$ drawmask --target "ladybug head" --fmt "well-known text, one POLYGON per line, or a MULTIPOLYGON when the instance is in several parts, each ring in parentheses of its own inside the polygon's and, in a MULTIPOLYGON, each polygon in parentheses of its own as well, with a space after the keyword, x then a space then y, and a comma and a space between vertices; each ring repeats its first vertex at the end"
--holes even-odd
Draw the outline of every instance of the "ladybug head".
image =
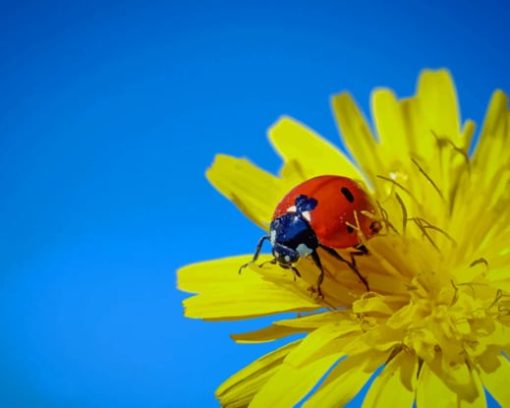
POLYGON ((301 212, 289 212, 273 220, 270 227, 270 237, 273 255, 278 263, 283 267, 289 267, 297 262, 300 257, 309 255, 318 247, 318 241, 316 236, 308 221, 302 216, 301 212))
POLYGON ((297 250, 288 247, 278 243, 274 243, 272 253, 276 260, 279 265, 285 268, 289 268, 299 260, 300 255, 297 250))

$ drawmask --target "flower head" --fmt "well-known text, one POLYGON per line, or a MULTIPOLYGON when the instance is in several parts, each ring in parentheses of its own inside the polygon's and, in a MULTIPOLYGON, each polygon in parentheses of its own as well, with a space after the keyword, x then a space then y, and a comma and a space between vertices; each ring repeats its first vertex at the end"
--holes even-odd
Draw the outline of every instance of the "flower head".
MULTIPOLYGON (((373 376, 363 407, 408 406, 428 407, 440 400, 446 406, 486 406, 484 388, 503 406, 510 406, 510 358, 510 113, 506 94, 498 90, 493 94, 475 151, 469 154, 476 125, 470 120, 461 123, 453 81, 447 71, 424 71, 419 78, 416 95, 399 101, 389 89, 377 89, 372 96, 373 131, 349 93, 334 96, 331 103, 343 140, 354 160, 298 122, 284 116, 269 131, 270 140, 285 162, 278 177, 263 171, 246 160, 219 155, 207 173, 210 182, 253 221, 267 231, 276 204, 294 186, 317 175, 337 174, 361 181, 377 205, 382 231, 369 239, 361 238, 369 253, 357 258, 357 267, 369 283, 369 292, 348 266, 319 249, 325 272, 321 297, 314 293, 318 270, 308 257, 299 261, 300 278, 274 264, 252 265, 239 276, 238 268, 251 259, 251 255, 205 262, 183 267, 178 274, 179 288, 196 294, 183 302, 187 317, 226 320, 295 312, 259 330, 232 336, 238 342, 266 342, 298 333, 300 337, 242 369, 219 387, 217 396, 224 407, 292 406, 304 400, 304 407, 339 407, 351 400, 373 376)), ((261 255, 261 263, 273 258, 261 255)))

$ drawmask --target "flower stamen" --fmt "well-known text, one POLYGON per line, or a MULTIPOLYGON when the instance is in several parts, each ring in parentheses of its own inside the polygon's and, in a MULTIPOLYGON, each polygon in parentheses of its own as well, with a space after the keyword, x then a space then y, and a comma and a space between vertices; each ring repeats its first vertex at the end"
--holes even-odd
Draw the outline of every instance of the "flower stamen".
MULTIPOLYGON (((385 225, 387 230, 390 229, 398 235, 398 231, 394 226, 389 220, 389 216, 387 210, 382 207, 381 203, 378 201, 376 201, 381 217, 381 221, 383 225, 385 225)), ((379 233, 380 237, 381 236, 386 234, 379 233)))
POLYGON ((415 158, 411 158, 412 163, 417 167, 419 171, 426 179, 432 186, 434 189, 438 194, 443 202, 445 202, 445 199, 441 191, 438 186, 434 181, 427 173, 415 158))
POLYGON ((456 146, 452 140, 444 136, 440 136, 433 130, 431 130, 432 135, 434 136, 437 142, 439 150, 440 149, 441 149, 448 146, 452 148, 454 152, 455 152, 459 154, 463 157, 465 163, 468 169, 469 172, 470 168, 470 162, 468 154, 466 150, 456 146))
POLYGON ((387 181, 398 187, 404 191, 419 205, 420 205, 419 201, 414 196, 408 189, 398 182, 392 178, 381 175, 377 175, 377 177, 385 181, 387 181))
POLYGON ((451 301, 450 306, 452 306, 456 303, 458 299, 458 295, 459 289, 453 280, 450 280, 451 285, 452 285, 454 290, 454 294, 451 301))
POLYGON ((419 228, 422 233, 422 237, 423 235, 431 245, 440 253, 442 253, 438 246, 432 238, 427 231, 426 227, 423 225, 423 221, 421 218, 417 217, 412 217, 408 220, 414 222, 415 225, 419 228))
POLYGON ((482 257, 483 258, 479 258, 470 263, 469 267, 474 267, 474 266, 482 264, 483 265, 486 267, 486 271, 488 271, 489 267, 489 263, 486 259, 482 257))
POLYGON ((395 192, 395 197, 401 208, 402 212, 402 232, 405 236, 408 219, 408 213, 405 204, 399 194, 395 192))

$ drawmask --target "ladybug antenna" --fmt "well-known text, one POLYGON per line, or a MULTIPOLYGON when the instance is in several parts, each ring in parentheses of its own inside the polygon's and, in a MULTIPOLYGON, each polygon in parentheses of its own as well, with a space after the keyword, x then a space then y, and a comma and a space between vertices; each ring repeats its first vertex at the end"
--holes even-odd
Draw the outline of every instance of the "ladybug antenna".
POLYGON ((238 273, 241 274, 242 270, 248 266, 256 262, 261 252, 264 241, 269 240, 270 240, 270 237, 271 236, 267 235, 262 237, 259 240, 252 260, 244 264, 239 268, 238 273))

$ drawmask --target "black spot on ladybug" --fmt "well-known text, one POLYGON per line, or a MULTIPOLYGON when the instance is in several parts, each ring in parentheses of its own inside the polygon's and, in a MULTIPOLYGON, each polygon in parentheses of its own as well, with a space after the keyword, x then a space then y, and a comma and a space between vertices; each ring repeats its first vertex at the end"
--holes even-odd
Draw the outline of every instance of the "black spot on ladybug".
POLYGON ((346 187, 342 187, 341 190, 341 192, 347 200, 351 203, 355 202, 354 201, 354 197, 350 190, 346 187))
POLYGON ((300 213, 313 210, 317 205, 317 201, 313 198, 308 197, 305 195, 299 195, 295 200, 295 205, 298 212, 300 213))
POLYGON ((352 226, 348 225, 347 226, 347 232, 350 234, 354 232, 354 228, 352 226))

